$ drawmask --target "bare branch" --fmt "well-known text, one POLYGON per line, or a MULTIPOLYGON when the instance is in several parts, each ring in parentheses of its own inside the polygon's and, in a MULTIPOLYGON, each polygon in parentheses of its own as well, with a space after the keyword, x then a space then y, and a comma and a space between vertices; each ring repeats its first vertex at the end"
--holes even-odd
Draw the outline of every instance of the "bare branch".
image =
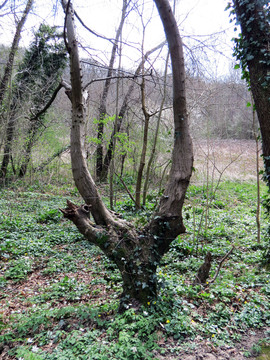
POLYGON ((138 75, 120 76, 113 76, 102 78, 97 79, 93 79, 86 84, 84 85, 83 90, 84 90, 93 83, 101 81, 113 80, 116 79, 130 79, 134 80, 138 77, 142 78, 143 77, 151 76, 151 74, 148 74, 144 75, 138 75))
POLYGON ((223 257, 219 263, 218 268, 215 275, 213 279, 209 281, 209 283, 213 283, 216 279, 224 262, 229 256, 231 254, 235 247, 233 245, 232 247, 228 253, 223 257))
MULTIPOLYGON (((103 35, 99 34, 93 30, 88 27, 82 20, 79 16, 77 12, 75 10, 74 13, 77 18, 83 27, 89 31, 89 32, 98 37, 105 40, 109 41, 114 44, 115 40, 116 39, 110 38, 108 38, 103 35)), ((70 0, 69 1, 70 3, 70 0)))
POLYGON ((41 115, 45 113, 52 104, 56 97, 58 93, 64 85, 63 86, 63 82, 60 82, 59 84, 52 95, 52 96, 48 102, 44 107, 43 109, 42 109, 36 114, 31 118, 30 117, 30 121, 33 121, 38 119, 41 115))
POLYGON ((48 165, 57 157, 60 157, 62 154, 70 149, 70 145, 66 145, 68 146, 65 146, 59 150, 47 159, 41 164, 37 167, 33 169, 33 172, 37 172, 41 171, 48 165))
POLYGON ((119 178, 121 182, 128 194, 131 199, 134 203, 135 205, 136 203, 136 202, 133 196, 129 190, 127 186, 121 176, 116 173, 114 174, 119 178))
POLYGON ((5 6, 8 1, 9 0, 5 0, 0 6, 0 10, 1 9, 5 6))

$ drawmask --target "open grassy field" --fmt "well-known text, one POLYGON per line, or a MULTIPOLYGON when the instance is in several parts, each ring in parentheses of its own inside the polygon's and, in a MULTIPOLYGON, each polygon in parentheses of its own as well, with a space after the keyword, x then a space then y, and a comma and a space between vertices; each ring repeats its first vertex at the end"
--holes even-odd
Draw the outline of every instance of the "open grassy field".
MULTIPOLYGON (((217 180, 222 172, 222 179, 234 181, 256 181, 256 143, 252 140, 228 140, 198 141, 194 140, 194 145, 195 173, 192 179, 193 183, 201 182, 206 180, 207 167, 211 178, 213 173, 215 180, 217 180)), ((263 169, 263 161, 261 157, 259 157, 259 163, 260 169, 263 169)))
MULTIPOLYGON (((219 142, 211 144, 211 148, 205 143, 195 144, 195 172, 187 196, 184 212, 187 233, 176 238, 158 270, 159 297, 140 311, 128 310, 123 314, 117 313, 121 284, 120 274, 116 268, 97 248, 86 242, 71 223, 63 219, 58 209, 64 206, 67 198, 77 203, 81 201, 72 185, 59 186, 39 184, 23 187, 21 183, 1 190, 0 205, 0 359, 40 360, 113 359, 148 360, 152 359, 185 360, 206 359, 210 360, 256 358, 264 346, 270 344, 270 280, 269 269, 262 263, 270 240, 267 235, 268 219, 261 213, 261 241, 257 242, 256 213, 256 182, 255 151, 253 142, 219 142), (193 284, 196 274, 206 255, 210 250, 213 260, 208 283, 204 286, 193 284), (221 259, 233 249, 223 263, 221 259)), ((114 209, 139 225, 146 222, 155 203, 155 195, 153 192, 145 209, 136 213, 128 196, 120 196, 114 209)), ((267 191, 262 183, 261 196, 267 191)))

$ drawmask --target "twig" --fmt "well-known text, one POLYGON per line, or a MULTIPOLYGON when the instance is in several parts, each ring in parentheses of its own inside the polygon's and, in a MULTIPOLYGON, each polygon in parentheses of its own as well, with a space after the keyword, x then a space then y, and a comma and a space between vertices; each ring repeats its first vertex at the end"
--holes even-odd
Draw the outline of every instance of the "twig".
POLYGON ((39 111, 35 114, 33 114, 33 116, 34 117, 30 118, 30 122, 31 121, 37 120, 41 115, 45 113, 52 104, 54 101, 58 93, 62 88, 64 86, 62 82, 60 82, 55 90, 47 104, 44 107, 44 108, 39 111))
POLYGON ((84 85, 83 89, 85 89, 93 83, 95 82, 102 81, 117 79, 130 79, 134 80, 139 77, 143 78, 141 77, 151 76, 151 74, 141 75, 137 75, 133 74, 135 75, 118 76, 110 76, 105 78, 101 78, 93 79, 90 81, 85 85, 84 85))
POLYGON ((136 202, 133 196, 125 183, 121 176, 119 176, 116 172, 115 174, 120 180, 122 184, 125 188, 125 189, 127 192, 132 201, 136 204, 136 202))
POLYGON ((223 257, 219 263, 216 273, 213 279, 208 282, 209 283, 213 283, 216 279, 224 262, 232 252, 235 247, 233 245, 232 247, 228 253, 223 257))

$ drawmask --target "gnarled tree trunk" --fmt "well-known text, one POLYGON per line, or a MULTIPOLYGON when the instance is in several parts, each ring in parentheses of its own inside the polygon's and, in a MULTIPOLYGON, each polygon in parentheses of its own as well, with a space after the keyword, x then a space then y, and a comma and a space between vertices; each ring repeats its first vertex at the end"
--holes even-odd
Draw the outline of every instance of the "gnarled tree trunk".
POLYGON ((157 293, 156 269, 162 257, 175 237, 185 231, 181 213, 185 195, 191 174, 193 161, 191 136, 189 136, 185 94, 185 74, 182 44, 177 25, 167 0, 155 0, 165 29, 169 46, 173 68, 174 93, 173 98, 175 129, 175 136, 171 170, 168 183, 158 209, 151 222, 141 230, 136 230, 133 225, 113 216, 104 205, 86 165, 83 143, 83 134, 85 115, 83 103, 80 64, 78 53, 78 45, 75 34, 72 4, 61 1, 66 14, 66 21, 67 45, 70 56, 71 80, 72 92, 71 96, 72 104, 71 149, 72 170, 75 183, 86 204, 80 207, 68 202, 67 208, 63 210, 64 216, 70 219, 90 242, 96 244, 117 266, 121 273, 123 281, 123 292, 119 309, 124 310, 128 304, 144 304, 154 298, 157 293), (94 218, 95 224, 90 221, 89 216, 90 211, 94 218))

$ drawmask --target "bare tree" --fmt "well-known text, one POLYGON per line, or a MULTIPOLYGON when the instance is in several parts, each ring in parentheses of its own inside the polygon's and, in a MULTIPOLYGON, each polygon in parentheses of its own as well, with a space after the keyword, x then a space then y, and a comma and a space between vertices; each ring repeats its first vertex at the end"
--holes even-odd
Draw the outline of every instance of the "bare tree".
POLYGON ((130 84, 127 91, 125 95, 121 106, 117 116, 116 117, 116 123, 111 134, 106 154, 104 157, 104 161, 103 163, 101 177, 101 181, 105 181, 107 179, 109 166, 111 161, 113 157, 113 144, 116 134, 120 132, 124 118, 129 107, 130 98, 135 88, 136 82, 139 77, 143 77, 142 72, 145 63, 151 54, 160 49, 165 45, 165 41, 161 43, 145 53, 141 61, 134 74, 130 84))
POLYGON ((117 48, 118 48, 119 41, 125 21, 128 4, 128 0, 123 0, 122 13, 121 19, 116 34, 112 49, 107 75, 103 89, 103 94, 102 92, 101 99, 99 109, 98 126, 97 139, 99 140, 97 148, 96 159, 96 176, 99 181, 101 178, 103 163, 103 150, 104 146, 103 142, 104 124, 104 120, 107 114, 106 105, 107 98, 111 82, 111 78, 113 73, 113 66, 115 61, 117 48))
POLYGON ((133 225, 114 216, 105 206, 94 182, 87 168, 83 141, 84 135, 85 110, 83 101, 79 53, 74 24, 73 9, 70 1, 61 0, 66 14, 66 43, 70 58, 71 80, 72 91, 71 95, 72 109, 71 144, 71 152, 72 170, 75 183, 86 204, 79 207, 69 202, 67 208, 63 210, 64 216, 70 219, 90 242, 96 244, 117 266, 121 273, 123 281, 123 292, 120 304, 120 310, 124 310, 128 304, 140 304, 145 303, 157 295, 157 284, 156 269, 162 257, 175 237, 185 231, 182 216, 182 207, 192 171, 193 159, 192 142, 189 134, 186 104, 184 59, 182 42, 177 25, 169 4, 168 0, 155 0, 163 24, 170 50, 173 73, 173 101, 175 130, 174 137, 174 146, 172 156, 172 164, 168 182, 158 208, 150 222, 142 229, 135 229, 133 225), (89 212, 93 215, 95 224, 90 221, 89 212))
POLYGON ((153 145, 152 147, 150 156, 147 165, 145 180, 143 192, 143 205, 147 204, 146 203, 146 197, 149 184, 150 173, 152 164, 153 163, 156 151, 157 143, 159 135, 159 131, 160 127, 162 113, 166 96, 167 80, 167 76, 169 57, 169 53, 168 53, 166 58, 165 65, 165 69, 164 76, 163 81, 164 79, 163 88, 163 93, 162 98, 159 109, 158 114, 157 122, 153 141, 153 145))

